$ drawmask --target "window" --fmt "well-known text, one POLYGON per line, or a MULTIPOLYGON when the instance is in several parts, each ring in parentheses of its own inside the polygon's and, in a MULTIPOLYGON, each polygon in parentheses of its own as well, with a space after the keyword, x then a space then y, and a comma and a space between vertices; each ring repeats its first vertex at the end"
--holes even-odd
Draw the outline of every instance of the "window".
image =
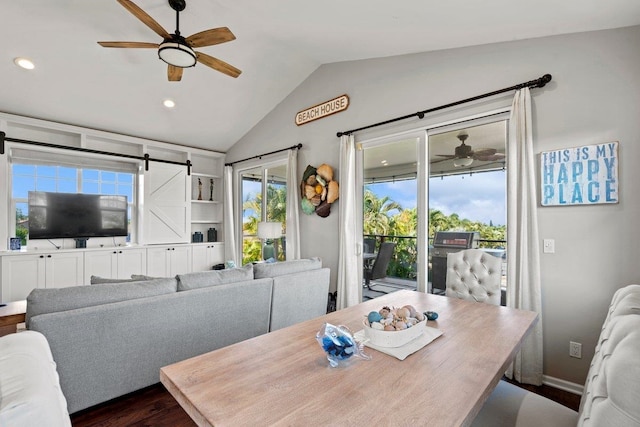
POLYGON ((240 173, 242 205, 242 264, 263 260, 262 245, 273 245, 276 260, 283 261, 286 257, 286 241, 284 235, 286 223, 286 197, 287 193, 286 178, 286 164, 276 164, 267 166, 261 166, 245 170, 240 173), (283 227, 283 237, 263 242, 257 237, 257 224, 262 221, 281 222, 283 227))
POLYGON ((129 221, 128 228, 130 237, 133 233, 132 220, 135 216, 135 205, 137 164, 133 163, 118 162, 87 158, 76 158, 68 155, 61 159, 59 154, 54 153, 17 149, 13 149, 11 160, 12 192, 11 201, 15 211, 15 236, 21 238, 22 245, 26 245, 28 238, 28 191, 41 191, 63 193, 75 193, 126 196, 128 204, 127 208, 129 221))

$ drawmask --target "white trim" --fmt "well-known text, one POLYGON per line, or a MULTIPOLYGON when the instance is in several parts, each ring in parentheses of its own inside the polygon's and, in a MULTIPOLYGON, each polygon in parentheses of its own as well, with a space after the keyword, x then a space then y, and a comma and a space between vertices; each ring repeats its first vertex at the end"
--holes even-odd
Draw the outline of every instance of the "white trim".
MULTIPOLYGON (((460 127, 460 124, 471 121, 479 120, 478 124, 484 124, 483 119, 488 119, 488 122, 500 121, 499 119, 495 119, 495 116, 503 114, 509 114, 511 110, 511 106, 508 106, 481 113, 479 113, 464 117, 431 124, 423 124, 419 126, 389 134, 382 134, 362 140, 356 140, 358 145, 375 143, 381 140, 395 139, 407 136, 419 131, 433 131, 433 130, 449 126, 455 126, 460 127)), ((443 130, 436 132, 432 132, 432 134, 444 132, 448 130, 443 130)))
POLYGON ((543 375, 543 384, 562 390, 578 395, 582 396, 584 391, 584 385, 581 385, 557 378, 545 375, 543 375))

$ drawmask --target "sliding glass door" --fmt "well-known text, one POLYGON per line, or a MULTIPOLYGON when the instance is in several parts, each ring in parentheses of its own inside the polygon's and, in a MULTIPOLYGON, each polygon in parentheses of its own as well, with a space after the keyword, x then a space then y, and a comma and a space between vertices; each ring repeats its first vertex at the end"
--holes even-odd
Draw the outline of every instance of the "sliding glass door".
POLYGON ((395 250, 383 277, 375 279, 379 286, 366 283, 363 289, 363 296, 373 295, 370 290, 392 291, 394 286, 408 287, 427 292, 445 293, 446 253, 453 248, 442 248, 442 242, 433 242, 437 233, 454 232, 472 233, 474 237, 472 245, 503 259, 503 289, 506 285, 506 168, 507 114, 501 112, 483 117, 440 125, 360 142, 358 156, 359 178, 362 188, 362 220, 363 276, 366 278, 382 242, 395 242, 395 250))

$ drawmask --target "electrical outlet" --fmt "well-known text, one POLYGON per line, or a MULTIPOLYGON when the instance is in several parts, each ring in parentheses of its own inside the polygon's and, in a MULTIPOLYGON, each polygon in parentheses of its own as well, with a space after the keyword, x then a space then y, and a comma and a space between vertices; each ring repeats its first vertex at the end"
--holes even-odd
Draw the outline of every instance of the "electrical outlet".
POLYGON ((581 355, 582 349, 582 344, 580 343, 570 341, 569 352, 569 356, 571 357, 578 358, 582 358, 582 353, 581 355))
POLYGON ((555 253, 555 240, 553 239, 543 239, 543 253, 555 253))

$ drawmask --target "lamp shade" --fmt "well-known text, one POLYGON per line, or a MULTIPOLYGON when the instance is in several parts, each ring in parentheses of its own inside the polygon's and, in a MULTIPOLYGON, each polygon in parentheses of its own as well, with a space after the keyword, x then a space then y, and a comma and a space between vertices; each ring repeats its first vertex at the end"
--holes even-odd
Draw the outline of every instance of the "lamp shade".
POLYGON ((184 68, 195 66, 197 60, 195 52, 187 45, 179 42, 171 41, 166 41, 159 46, 158 55, 164 62, 177 67, 184 68))
POLYGON ((278 238, 282 236, 282 223, 278 222, 258 222, 257 234, 260 239, 273 239, 278 238))

